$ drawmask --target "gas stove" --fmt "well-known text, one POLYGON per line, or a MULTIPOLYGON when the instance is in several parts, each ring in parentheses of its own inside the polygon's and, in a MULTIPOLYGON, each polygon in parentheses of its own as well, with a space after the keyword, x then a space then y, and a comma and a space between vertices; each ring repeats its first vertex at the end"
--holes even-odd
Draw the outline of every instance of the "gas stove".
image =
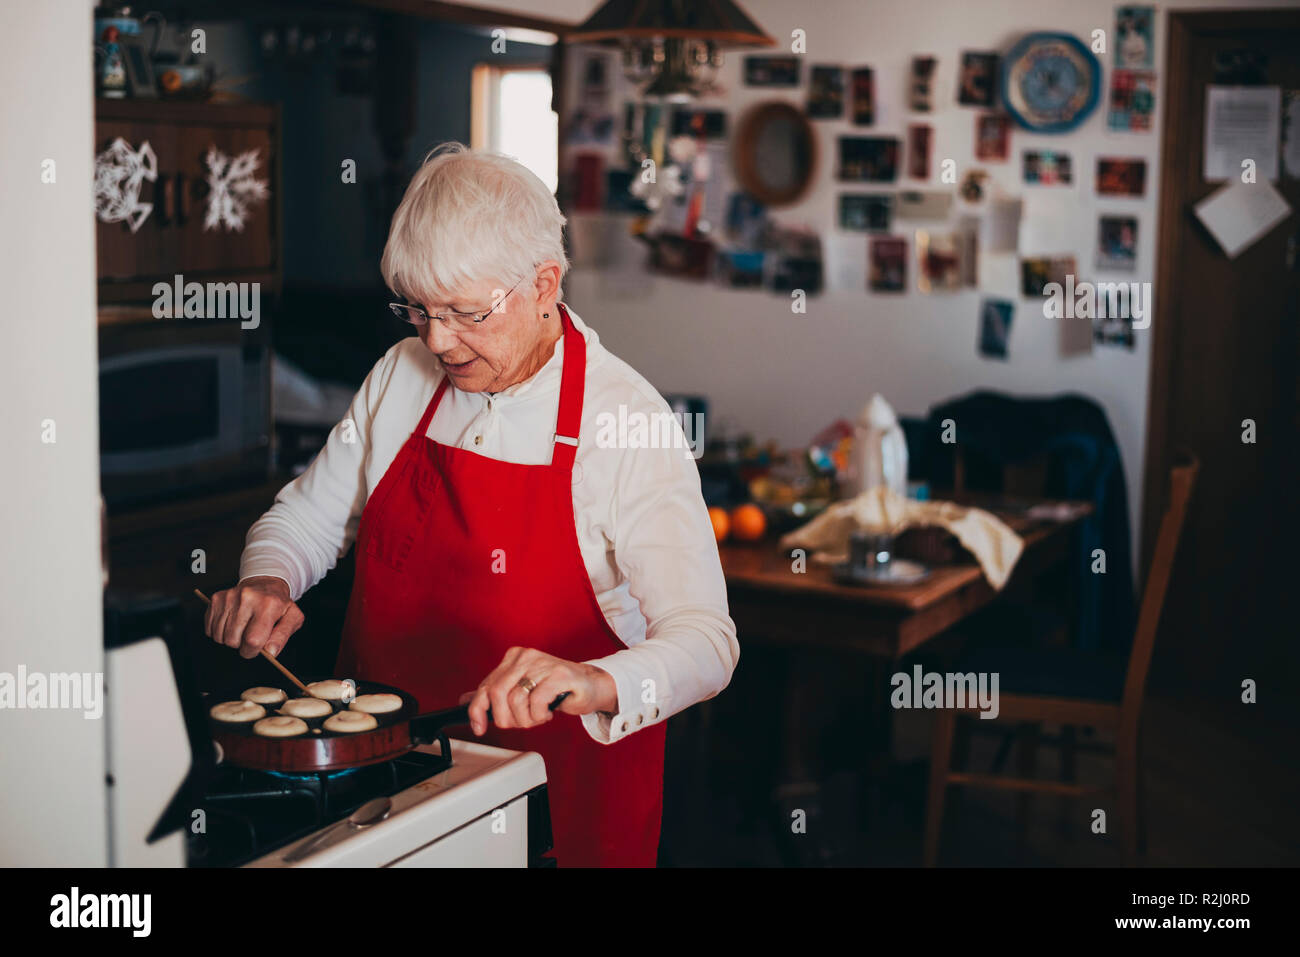
POLYGON ((222 767, 209 786, 202 806, 207 818, 207 834, 189 834, 187 853, 190 866, 323 867, 447 866, 452 867, 548 866, 553 860, 542 856, 552 845, 542 757, 452 739, 450 763, 441 756, 439 744, 422 747, 390 762, 325 774, 289 775, 222 767), (385 817, 361 828, 349 822, 349 816, 369 800, 386 797, 392 802, 385 817))
POLYGON ((449 756, 437 742, 408 751, 390 761, 325 773, 294 775, 248 770, 224 762, 208 728, 207 711, 170 601, 106 615, 107 810, 110 865, 217 867, 555 866, 545 855, 552 843, 544 761, 537 753, 505 750, 476 742, 448 739, 449 756), (383 814, 371 814, 378 799, 383 814))

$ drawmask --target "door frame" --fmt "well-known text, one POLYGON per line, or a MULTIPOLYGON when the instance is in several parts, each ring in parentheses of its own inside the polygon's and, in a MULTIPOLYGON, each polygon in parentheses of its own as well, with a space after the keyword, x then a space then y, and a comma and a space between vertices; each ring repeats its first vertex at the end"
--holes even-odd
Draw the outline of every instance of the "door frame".
POLYGON ((1169 446, 1169 390, 1171 379, 1181 295, 1175 273, 1185 230, 1185 212, 1190 201, 1174 174, 1182 163, 1200 160, 1200 147, 1190 141, 1193 110, 1205 108, 1189 76, 1192 47, 1198 38, 1274 29, 1300 29, 1300 9, 1264 9, 1244 11, 1169 11, 1166 34, 1165 97, 1161 145, 1154 314, 1148 394, 1147 432, 1142 501, 1142 529, 1138 581, 1145 582, 1168 493, 1168 478, 1175 451, 1169 446))

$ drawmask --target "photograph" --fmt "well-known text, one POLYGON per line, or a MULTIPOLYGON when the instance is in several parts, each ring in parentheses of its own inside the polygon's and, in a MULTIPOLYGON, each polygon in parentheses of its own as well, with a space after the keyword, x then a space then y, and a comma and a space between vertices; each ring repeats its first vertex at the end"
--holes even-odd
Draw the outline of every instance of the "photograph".
POLYGON ((1023 176, 1025 184, 1036 185, 1072 185, 1072 167, 1070 155, 1065 153, 1045 150, 1024 150, 1023 155, 1023 176))
POLYGON ((875 117, 874 76, 871 68, 859 68, 852 71, 851 75, 852 87, 852 122, 856 125, 874 125, 875 117))
MULTIPOLYGON (((644 0, 16 0, 3 6, 0 268, 6 299, 0 489, 0 869, 9 869, 4 929, 17 957, 45 933, 110 949, 141 936, 171 951, 445 947, 434 900, 449 881, 452 922, 489 932, 481 948, 598 946, 574 908, 588 879, 631 940, 684 894, 688 916, 728 882, 773 949, 777 924, 811 932, 812 948, 878 942, 942 955, 991 936, 1010 954, 1180 943, 1198 932, 1239 951, 1286 941, 1300 851, 1300 643, 1290 598, 1300 568, 1297 310, 1300 263, 1300 1, 644 0), (817 917, 805 920, 809 871, 827 871, 817 917), (653 903, 624 889, 652 869, 653 903), (885 891, 859 905, 864 874, 885 891)), ((653 925, 654 946, 678 931, 672 918, 653 925)))
POLYGON ((747 87, 794 87, 799 85, 801 58, 796 56, 764 56, 753 55, 744 57, 744 82, 747 87))
POLYGON ((978 346, 979 354, 986 357, 1008 359, 1008 343, 1014 312, 1014 303, 1008 300, 986 298, 981 301, 978 346))
POLYGON ((1121 6, 1116 8, 1115 15, 1116 30, 1114 51, 1116 69, 1150 69, 1154 63, 1154 34, 1155 8, 1151 6, 1121 6))
POLYGON ((966 203, 977 204, 983 201, 986 194, 989 175, 987 171, 978 169, 970 169, 963 176, 959 186, 959 194, 966 203))
POLYGON ((1098 157, 1097 161, 1096 174, 1096 191, 1102 195, 1140 197, 1145 194, 1146 162, 1142 159, 1098 157))
POLYGON ((1112 73, 1107 128, 1120 131, 1147 132, 1151 130, 1156 98, 1156 78, 1154 73, 1148 72, 1116 69, 1112 73))
POLYGON ((1096 263, 1098 269, 1133 271, 1136 265, 1137 219, 1133 216, 1100 216, 1099 221, 1099 233, 1096 263))
POLYGON ((997 53, 963 52, 960 63, 957 101, 962 105, 989 107, 995 104, 998 91, 999 62, 1000 58, 997 53))
POLYGON ((947 218, 954 201, 954 194, 948 190, 903 190, 896 195, 895 212, 898 218, 911 219, 929 219, 934 220, 947 218))
POLYGON ((909 108, 915 112, 933 112, 934 78, 938 59, 932 56, 914 56, 911 61, 911 71, 908 98, 909 108))
POLYGON ((841 229, 877 232, 887 232, 890 227, 894 196, 886 194, 841 194, 839 198, 839 225, 841 229))
POLYGON ((1075 257, 1026 257, 1021 259, 1021 294, 1026 297, 1042 297, 1047 286, 1053 282, 1064 287, 1068 276, 1076 275, 1075 257))
POLYGON ((1135 349, 1136 341, 1133 318, 1129 316, 1121 315, 1094 318, 1092 322, 1092 334, 1093 342, 1103 346, 1120 347, 1131 351, 1135 349))
POLYGON ((819 235, 814 232, 800 228, 785 228, 777 232, 774 238, 774 251, 775 263, 771 279, 771 290, 782 293, 801 292, 810 296, 819 294, 823 288, 824 274, 822 244, 819 235))
POLYGON ((976 117, 976 127, 975 150, 976 159, 983 161, 1006 161, 1010 154, 1011 120, 1004 114, 985 114, 976 117))
POLYGON ((868 289, 874 292, 904 292, 906 288, 907 262, 907 242, 905 238, 890 236, 876 236, 869 239, 868 289))
POLYGON ((963 286, 963 239, 960 233, 934 232, 918 229, 915 233, 915 243, 917 267, 917 289, 924 293, 955 290, 963 286))
POLYGON ((672 113, 671 128, 671 136, 689 136, 712 140, 727 138, 727 115, 725 111, 679 108, 672 113))
POLYGON ((933 128, 925 124, 910 124, 907 129, 907 165, 909 178, 926 180, 930 178, 933 128))
POLYGON ((897 179, 900 144, 898 139, 887 137, 863 137, 841 136, 838 141, 839 145, 837 178, 841 181, 858 181, 889 182, 897 179))
POLYGON ((806 109, 809 116, 816 118, 841 118, 844 113, 845 79, 845 69, 837 66, 812 66, 811 73, 809 95, 806 109))

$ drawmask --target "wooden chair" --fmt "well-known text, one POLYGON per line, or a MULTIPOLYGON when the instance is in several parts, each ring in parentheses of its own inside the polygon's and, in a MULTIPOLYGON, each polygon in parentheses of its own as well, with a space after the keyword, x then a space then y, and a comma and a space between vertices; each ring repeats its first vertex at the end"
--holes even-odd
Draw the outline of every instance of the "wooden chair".
POLYGON ((1116 803, 1107 823, 1117 818, 1122 859, 1127 866, 1135 860, 1142 829, 1139 804, 1138 733, 1144 691, 1158 625, 1189 500, 1199 468, 1198 460, 1187 454, 1171 470, 1170 492, 1140 610, 1133 643, 1127 663, 1065 648, 982 648, 957 663, 958 672, 999 672, 999 712, 996 720, 1017 723, 1021 741, 1019 768, 1022 778, 952 769, 954 733, 959 715, 983 724, 976 706, 938 709, 933 733, 923 861, 928 868, 936 863, 947 788, 954 785, 1021 791, 1021 826, 1026 815, 1029 792, 1041 792, 1075 797, 1111 793, 1116 803), (1074 782, 1075 727, 1109 728, 1115 732, 1115 775, 1113 788, 1088 788, 1074 782), (1035 751, 1040 743, 1059 744, 1062 757, 1062 782, 1033 779, 1035 751), (1044 738, 1038 733, 1043 722, 1060 723, 1063 733, 1057 738, 1044 738))

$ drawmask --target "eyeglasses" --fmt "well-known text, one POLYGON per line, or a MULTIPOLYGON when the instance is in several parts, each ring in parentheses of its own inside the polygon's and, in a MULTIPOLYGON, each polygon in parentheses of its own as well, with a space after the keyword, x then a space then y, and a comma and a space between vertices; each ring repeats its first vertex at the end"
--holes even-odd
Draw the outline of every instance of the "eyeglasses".
MULTIPOLYGON (((437 319, 444 328, 452 328, 458 331, 470 331, 494 313, 523 280, 521 279, 487 311, 481 314, 470 314, 453 312, 448 314, 437 314, 432 317, 437 319)), ((416 326, 423 326, 429 323, 431 316, 421 307, 391 301, 387 306, 398 319, 416 326)))

